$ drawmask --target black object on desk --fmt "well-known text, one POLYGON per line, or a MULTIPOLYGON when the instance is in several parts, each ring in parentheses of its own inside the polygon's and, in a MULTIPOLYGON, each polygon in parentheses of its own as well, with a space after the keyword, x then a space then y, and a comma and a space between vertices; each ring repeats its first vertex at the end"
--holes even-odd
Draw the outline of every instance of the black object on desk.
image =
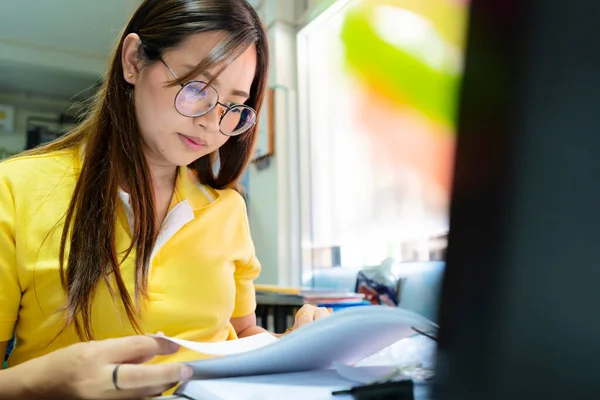
POLYGON ((401 400, 414 400, 414 385, 412 380, 404 380, 400 381, 397 381, 378 383, 361 386, 357 386, 347 390, 337 391, 332 393, 333 396, 340 395, 352 395, 357 400, 386 400, 390 399, 401 400))

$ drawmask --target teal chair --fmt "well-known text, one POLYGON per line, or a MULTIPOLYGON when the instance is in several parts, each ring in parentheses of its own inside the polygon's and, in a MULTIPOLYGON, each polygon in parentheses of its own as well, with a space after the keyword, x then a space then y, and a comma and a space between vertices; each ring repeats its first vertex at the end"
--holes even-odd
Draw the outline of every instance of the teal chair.
POLYGON ((428 261, 424 262, 400 263, 394 272, 400 277, 398 285, 399 301, 398 306, 402 308, 416 313, 429 319, 434 322, 438 323, 438 310, 443 278, 445 267, 445 263, 441 261, 428 261))

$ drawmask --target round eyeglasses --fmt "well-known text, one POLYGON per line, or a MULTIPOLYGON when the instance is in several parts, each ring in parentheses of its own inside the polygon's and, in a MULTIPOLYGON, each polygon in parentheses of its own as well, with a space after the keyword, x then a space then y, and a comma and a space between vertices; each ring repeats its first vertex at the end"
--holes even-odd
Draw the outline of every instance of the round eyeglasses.
MULTIPOLYGON (((181 85, 181 89, 178 92, 175 98, 175 108, 181 115, 192 118, 198 117, 207 114, 219 104, 222 108, 220 112, 219 128, 221 133, 227 136, 237 136, 247 131, 255 125, 257 117, 256 112, 253 108, 245 105, 235 104, 229 106, 219 102, 219 95, 215 88, 205 82, 199 81, 191 81, 181 85)), ((172 69, 161 59, 162 62, 176 79, 179 79, 172 69)))

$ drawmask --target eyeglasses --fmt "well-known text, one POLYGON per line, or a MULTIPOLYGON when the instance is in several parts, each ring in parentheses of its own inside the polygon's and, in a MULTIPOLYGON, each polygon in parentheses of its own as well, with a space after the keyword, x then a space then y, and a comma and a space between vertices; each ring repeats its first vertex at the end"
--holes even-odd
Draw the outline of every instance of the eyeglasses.
MULTIPOLYGON (((221 133, 227 136, 237 136, 247 131, 255 125, 257 117, 256 112, 253 108, 245 105, 235 104, 229 106, 219 102, 219 95, 215 88, 205 82, 196 80, 182 84, 175 98, 175 108, 181 115, 192 118, 198 117, 207 114, 219 104, 222 108, 220 112, 219 128, 221 133)), ((172 69, 161 59, 162 62, 176 79, 179 79, 172 69)))

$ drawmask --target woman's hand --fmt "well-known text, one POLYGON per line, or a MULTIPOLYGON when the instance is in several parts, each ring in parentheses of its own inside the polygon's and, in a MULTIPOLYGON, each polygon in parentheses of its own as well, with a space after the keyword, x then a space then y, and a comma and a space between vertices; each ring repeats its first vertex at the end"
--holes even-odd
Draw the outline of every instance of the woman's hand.
POLYGON ((319 319, 324 318, 330 315, 329 309, 322 307, 317 307, 312 305, 306 304, 299 309, 295 316, 295 321, 293 326, 285 332, 288 333, 294 330, 311 323, 319 319))
POLYGON ((14 370, 15 376, 23 380, 27 394, 19 398, 104 399, 129 399, 157 395, 165 391, 180 381, 189 379, 192 374, 191 367, 179 364, 149 365, 139 365, 158 355, 172 354, 178 350, 178 346, 163 339, 144 336, 134 336, 93 342, 79 343, 27 362, 2 372, 14 370), (117 366, 116 387, 113 380, 114 371, 117 366))

